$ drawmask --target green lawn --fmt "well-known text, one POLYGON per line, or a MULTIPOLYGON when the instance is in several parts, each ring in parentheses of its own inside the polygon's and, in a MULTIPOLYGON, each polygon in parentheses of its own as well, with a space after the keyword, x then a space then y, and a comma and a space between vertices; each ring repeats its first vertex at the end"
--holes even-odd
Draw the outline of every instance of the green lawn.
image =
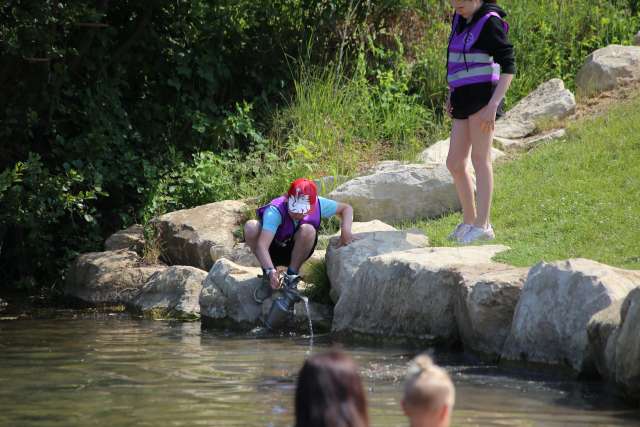
MULTIPOLYGON (((640 96, 631 101, 614 107, 598 117, 571 124, 565 139, 540 146, 515 160, 498 166, 495 171, 495 190, 492 219, 497 236, 495 243, 508 245, 512 249, 497 256, 497 260, 520 266, 528 266, 542 260, 548 261, 578 257, 588 258, 619 267, 640 269, 640 96)), ((417 225, 427 233, 433 246, 451 245, 445 237, 461 219, 461 214, 453 214, 436 220, 421 222, 417 225)))

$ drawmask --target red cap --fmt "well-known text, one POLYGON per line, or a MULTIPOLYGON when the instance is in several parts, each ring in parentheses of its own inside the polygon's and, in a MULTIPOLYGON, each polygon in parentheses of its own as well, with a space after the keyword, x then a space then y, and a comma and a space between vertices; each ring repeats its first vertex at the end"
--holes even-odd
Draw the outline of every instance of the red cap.
POLYGON ((288 191, 289 200, 288 198, 288 208, 290 212, 296 213, 307 214, 313 210, 317 202, 317 188, 315 182, 302 178, 294 180, 288 191))

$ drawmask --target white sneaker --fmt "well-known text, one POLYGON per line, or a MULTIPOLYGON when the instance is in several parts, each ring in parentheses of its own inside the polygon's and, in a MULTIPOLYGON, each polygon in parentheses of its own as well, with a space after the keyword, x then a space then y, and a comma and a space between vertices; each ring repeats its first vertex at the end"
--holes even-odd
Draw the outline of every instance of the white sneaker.
POLYGON ((453 232, 450 233, 448 237, 449 240, 458 241, 474 226, 465 223, 461 223, 456 226, 456 227, 453 232))
POLYGON ((495 234, 493 229, 490 224, 487 228, 483 228, 475 226, 471 226, 471 227, 462 237, 458 239, 459 243, 467 245, 475 241, 482 240, 491 240, 495 239, 495 234))

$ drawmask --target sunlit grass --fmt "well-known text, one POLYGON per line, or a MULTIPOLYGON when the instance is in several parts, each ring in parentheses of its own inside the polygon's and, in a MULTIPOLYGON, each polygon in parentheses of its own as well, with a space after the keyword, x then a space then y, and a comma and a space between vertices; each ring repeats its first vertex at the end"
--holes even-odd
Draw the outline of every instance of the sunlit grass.
MULTIPOLYGON (((497 236, 495 243, 505 244, 513 249, 496 256, 498 260, 520 266, 527 266, 542 260, 546 261, 578 257, 588 258, 612 265, 640 269, 640 138, 640 97, 632 101, 615 107, 603 115, 572 125, 565 139, 543 145, 514 161, 499 166, 495 173, 495 193, 492 214, 492 220, 497 236)), ((417 225, 428 233, 432 246, 451 245, 445 238, 461 218, 458 213, 433 221, 422 222, 417 225)))

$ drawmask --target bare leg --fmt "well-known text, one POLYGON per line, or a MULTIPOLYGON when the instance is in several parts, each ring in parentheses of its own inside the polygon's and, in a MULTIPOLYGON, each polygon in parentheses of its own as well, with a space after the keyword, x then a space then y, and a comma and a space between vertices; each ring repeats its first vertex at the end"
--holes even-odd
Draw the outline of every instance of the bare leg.
POLYGON ((476 214, 472 178, 467 168, 469 155, 471 148, 471 143, 469 125, 469 120, 462 120, 454 119, 453 121, 449 151, 446 163, 449 170, 454 180, 457 192, 463 211, 463 222, 466 224, 473 224, 476 219, 476 214))
POLYGON ((471 137, 472 150, 471 157, 476 176, 477 194, 477 215, 474 225, 484 228, 488 227, 490 220, 490 213, 493 189, 493 173, 491 155, 491 147, 493 139, 493 132, 488 133, 483 131, 480 126, 481 124, 477 114, 469 117, 469 129, 471 137))
POLYGON ((308 224, 302 224, 299 228, 294 237, 294 248, 292 254, 290 268, 295 271, 299 271, 301 266, 308 257, 314 245, 317 233, 314 227, 308 224))
POLYGON ((262 227, 260 222, 256 220, 250 220, 245 224, 244 229, 244 235, 246 243, 250 248, 255 255, 258 240, 261 232, 262 227))

